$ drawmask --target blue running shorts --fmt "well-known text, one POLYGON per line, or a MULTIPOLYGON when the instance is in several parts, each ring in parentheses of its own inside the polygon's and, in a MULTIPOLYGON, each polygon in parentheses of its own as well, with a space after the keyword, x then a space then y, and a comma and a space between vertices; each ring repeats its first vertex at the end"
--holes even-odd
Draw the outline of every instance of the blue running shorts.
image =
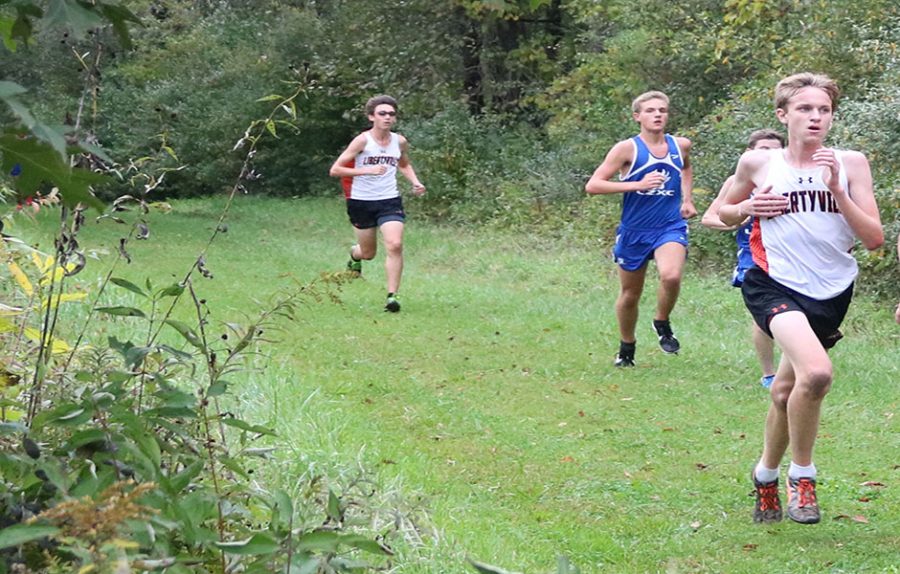
POLYGON ((654 257, 654 251, 664 244, 673 242, 688 247, 688 229, 686 221, 680 221, 660 230, 625 230, 620 225, 617 231, 616 240, 613 250, 613 257, 616 263, 625 271, 636 271, 645 265, 648 261, 654 257))

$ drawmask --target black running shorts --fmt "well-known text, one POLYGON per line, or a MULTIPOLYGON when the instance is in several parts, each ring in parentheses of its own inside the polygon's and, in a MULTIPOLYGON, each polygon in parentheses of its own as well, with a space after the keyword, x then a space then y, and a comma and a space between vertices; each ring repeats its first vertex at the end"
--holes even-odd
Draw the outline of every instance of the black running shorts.
POLYGON ((347 199, 347 211, 351 224, 358 229, 366 229, 378 227, 389 221, 405 222, 405 214, 400 196, 391 199, 369 201, 353 199, 347 199))
POLYGON ((745 304, 757 324, 768 336, 773 337, 768 324, 775 315, 788 311, 799 311, 805 314, 815 334, 826 350, 832 348, 843 336, 839 329, 849 307, 853 292, 853 284, 837 296, 827 300, 816 300, 793 290, 777 282, 756 265, 746 271, 743 284, 741 288, 745 304))

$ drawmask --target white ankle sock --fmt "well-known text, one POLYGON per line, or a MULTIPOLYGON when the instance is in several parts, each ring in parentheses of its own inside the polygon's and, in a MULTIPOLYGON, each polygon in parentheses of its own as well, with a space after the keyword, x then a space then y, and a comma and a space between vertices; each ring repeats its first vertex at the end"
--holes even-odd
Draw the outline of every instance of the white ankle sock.
POLYGON ((772 482, 778 479, 779 472, 779 468, 772 469, 766 468, 761 461, 760 461, 755 468, 754 474, 757 481, 763 483, 767 483, 772 482))
POLYGON ((809 466, 801 466, 796 464, 792 461, 789 468, 788 475, 791 479, 807 478, 816 479, 816 466, 811 462, 809 466))

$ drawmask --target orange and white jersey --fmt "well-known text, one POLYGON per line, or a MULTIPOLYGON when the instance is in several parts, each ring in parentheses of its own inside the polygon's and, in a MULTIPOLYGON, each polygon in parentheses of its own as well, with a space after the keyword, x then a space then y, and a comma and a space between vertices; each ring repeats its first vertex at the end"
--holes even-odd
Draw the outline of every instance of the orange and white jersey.
MULTIPOLYGON (((787 164, 782 148, 769 151, 768 172, 764 186, 773 185, 772 192, 788 197, 789 204, 783 215, 771 218, 756 218, 750 240, 754 262, 771 277, 782 285, 817 300, 825 300, 837 296, 850 286, 858 274, 857 262, 850 252, 854 244, 855 236, 823 179, 824 168, 818 167, 807 169, 794 168, 787 164)), ((846 172, 840 150, 835 150, 840 167, 840 186, 848 191, 846 172)))
POLYGON ((370 201, 394 198, 400 196, 396 180, 396 174, 401 154, 399 135, 395 133, 390 133, 390 141, 386 147, 378 144, 369 132, 365 132, 366 144, 362 152, 356 156, 354 166, 358 168, 383 165, 387 168, 383 175, 361 175, 353 176, 350 188, 349 198, 360 200, 370 201))

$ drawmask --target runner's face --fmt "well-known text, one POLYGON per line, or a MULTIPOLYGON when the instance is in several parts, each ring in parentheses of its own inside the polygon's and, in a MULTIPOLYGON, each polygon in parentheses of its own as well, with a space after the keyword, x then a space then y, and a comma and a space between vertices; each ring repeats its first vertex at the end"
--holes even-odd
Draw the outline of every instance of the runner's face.
POLYGON ((375 109, 373 114, 369 115, 369 119, 373 124, 374 127, 384 130, 389 130, 396 122, 397 117, 395 108, 389 104, 379 104, 375 109))
POLYGON ((651 99, 642 103, 640 111, 633 114, 634 119, 640 124, 641 128, 645 130, 658 132, 663 131, 666 125, 668 117, 668 106, 664 99, 651 99))
POLYGON ((808 86, 798 91, 788 102, 786 108, 776 110, 776 115, 781 122, 788 127, 789 139, 798 139, 803 141, 820 142, 824 140, 831 126, 833 115, 833 109, 831 99, 825 91, 819 88, 808 86))

